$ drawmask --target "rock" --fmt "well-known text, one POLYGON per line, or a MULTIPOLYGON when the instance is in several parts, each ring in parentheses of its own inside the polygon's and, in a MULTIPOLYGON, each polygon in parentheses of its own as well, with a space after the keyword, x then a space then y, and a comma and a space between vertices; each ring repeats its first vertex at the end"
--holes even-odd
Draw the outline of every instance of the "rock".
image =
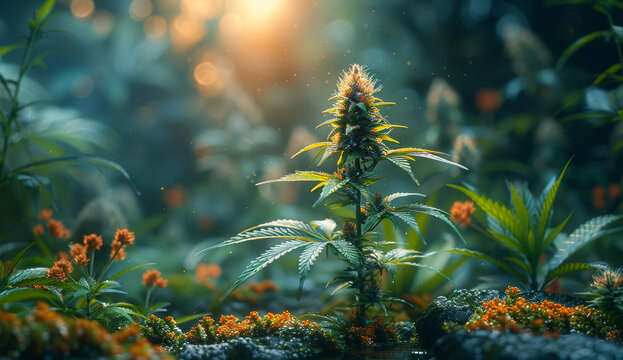
POLYGON ((479 330, 470 332, 462 331, 447 334, 436 342, 433 348, 434 359, 439 360, 451 359, 459 360, 501 359, 508 360, 530 360, 534 359, 555 360, 623 360, 623 346, 603 340, 580 334, 573 334, 563 335, 559 338, 540 336, 535 336, 525 333, 520 334, 496 331, 479 330))
MULTIPOLYGON (((433 302, 422 314, 417 320, 415 324, 421 345, 425 348, 431 347, 437 339, 441 338, 445 333, 442 329, 444 322, 452 322, 461 325, 465 324, 473 315, 476 310, 480 308, 483 302, 489 301, 497 297, 499 299, 505 299, 506 295, 504 291, 492 290, 467 290, 463 289, 453 291, 448 297, 440 296, 436 298, 433 302)), ((519 295, 528 301, 539 303, 546 299, 566 306, 575 306, 583 303, 580 299, 568 295, 560 294, 555 294, 536 291, 530 291, 519 295)))
POLYGON ((242 337, 222 343, 210 345, 193 345, 187 344, 174 354, 181 360, 252 360, 286 360, 311 359, 315 358, 322 353, 322 349, 312 348, 301 339, 293 338, 286 340, 276 337, 269 337, 254 339, 242 337))
POLYGON ((505 293, 495 290, 454 290, 448 297, 440 296, 436 298, 433 302, 422 314, 415 323, 420 343, 424 348, 428 348, 432 346, 434 342, 446 333, 441 328, 445 322, 453 322, 459 324, 465 324, 472 316, 477 308, 485 301, 489 301, 496 297, 505 296, 505 293))

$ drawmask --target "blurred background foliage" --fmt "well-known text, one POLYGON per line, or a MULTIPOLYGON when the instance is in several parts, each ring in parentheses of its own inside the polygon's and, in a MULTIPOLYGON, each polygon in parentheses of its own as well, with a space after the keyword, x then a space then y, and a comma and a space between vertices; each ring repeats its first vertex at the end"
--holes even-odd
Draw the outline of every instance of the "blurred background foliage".
MULTIPOLYGON (((326 130, 316 131, 341 71, 356 62, 367 66, 383 84, 381 99, 398 103, 383 112, 393 123, 410 127, 395 135, 406 144, 442 151, 471 170, 466 173, 421 160, 414 167, 421 187, 390 166, 380 169, 386 180, 378 185, 379 191, 415 191, 429 194, 427 202, 445 210, 467 197, 444 185, 465 182, 506 202, 506 180, 540 190, 575 155, 555 205, 555 215, 575 211, 566 231, 599 214, 621 213, 623 91, 615 75, 591 88, 594 78, 619 61, 613 36, 592 41, 557 68, 557 61, 569 45, 586 34, 612 28, 606 17, 586 4, 571 5, 530 1, 475 0, 362 1, 208 0, 58 0, 50 27, 59 31, 45 36, 43 50, 62 49, 28 74, 22 86, 23 101, 43 101, 23 111, 23 136, 11 138, 15 155, 37 159, 48 155, 97 154, 123 165, 142 194, 138 196, 120 175, 92 167, 61 164, 41 169, 51 180, 58 201, 55 216, 71 230, 71 243, 94 231, 110 241, 116 229, 124 226, 136 232, 137 243, 126 258, 131 263, 155 262, 170 284, 159 294, 174 315, 208 311, 242 313, 254 307, 271 311, 325 311, 346 303, 330 296, 324 285, 340 264, 329 263, 310 274, 301 301, 295 300, 296 272, 269 269, 222 304, 217 300, 261 246, 217 251, 204 258, 195 256, 196 251, 225 239, 254 224, 277 218, 314 220, 337 214, 329 208, 311 209, 313 199, 304 183, 254 187, 254 183, 312 167, 311 157, 288 158, 303 146, 326 136, 326 130), (595 112, 615 114, 608 118, 589 116, 595 112)), ((395 283, 385 285, 418 307, 454 287, 488 286, 494 267, 445 254, 425 260, 454 278, 454 285, 431 272, 401 270, 395 283)), ((38 210, 28 198, 2 187, 0 259, 31 240, 38 210)), ((0 45, 18 44, 39 1, 3 1, 0 5, 0 45)), ((426 248, 413 232, 384 225, 384 236, 402 240, 412 248, 431 251, 457 246, 457 239, 435 220, 420 218, 428 244, 426 248)), ((612 235, 578 254, 586 260, 622 265, 623 244, 612 235)), ((471 248, 494 249, 495 245, 472 229, 462 231, 471 248)), ((14 51, 0 57, 0 71, 7 76, 16 72, 20 58, 14 51)), ((573 292, 587 282, 589 273, 556 285, 573 292)), ((145 292, 136 273, 128 295, 140 302, 145 292)), ((623 10, 614 6, 610 17, 623 26, 623 10)), ((52 200, 42 191, 40 208, 53 208, 52 200)), ((284 257, 278 265, 296 268, 296 259, 284 257)))

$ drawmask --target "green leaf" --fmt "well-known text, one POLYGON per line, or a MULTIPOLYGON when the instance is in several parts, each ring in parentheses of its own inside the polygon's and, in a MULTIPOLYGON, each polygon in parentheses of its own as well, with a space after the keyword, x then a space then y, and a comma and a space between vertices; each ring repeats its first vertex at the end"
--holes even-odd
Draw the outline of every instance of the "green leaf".
POLYGON ((519 220, 520 225, 521 237, 519 238, 525 238, 528 234, 531 227, 531 217, 528 210, 527 206, 517 192, 515 188, 512 183, 510 183, 511 197, 514 208, 519 220))
POLYGON ((6 45, 8 46, 4 46, 0 47, 0 56, 1 56, 10 52, 17 49, 23 48, 26 46, 22 45, 6 45))
POLYGON ((270 183, 281 182, 309 181, 320 181, 318 182, 326 181, 335 177, 330 174, 322 172, 316 171, 296 171, 295 173, 286 175, 278 179, 264 181, 256 184, 257 186, 270 183))
POLYGON ((517 217, 513 212, 502 204, 500 204, 482 195, 479 195, 472 191, 464 187, 451 184, 446 185, 462 192, 469 197, 487 214, 496 220, 513 235, 517 237, 521 235, 519 219, 517 217))
POLYGON ((416 184, 419 185, 419 182, 415 176, 411 168, 409 161, 402 156, 385 156, 385 159, 389 160, 391 162, 407 173, 416 184))
POLYGON ((450 226, 464 243, 466 243, 465 239, 462 236, 455 224, 451 219, 451 215, 444 211, 428 205, 422 204, 410 204, 405 206, 407 207, 416 212, 417 212, 429 215, 441 220, 450 226))
POLYGON ((50 13, 55 4, 55 0, 47 0, 36 10, 35 14, 34 19, 36 23, 39 23, 45 19, 50 13))
POLYGON ((242 232, 228 240, 199 251, 196 255, 219 248, 245 242, 263 239, 290 239, 308 242, 325 241, 329 240, 324 234, 310 226, 300 221, 283 219, 285 220, 278 220, 256 226, 248 229, 242 232))
POLYGON ((8 304, 25 301, 39 299, 47 299, 56 300, 53 294, 46 290, 32 289, 12 289, 0 293, 0 305, 4 304, 8 304))
POLYGON ((597 39, 604 37, 608 37, 614 35, 614 31, 595 31, 578 39, 569 46, 565 50, 558 61, 556 66, 558 70, 562 69, 567 60, 574 54, 588 44, 597 39))
POLYGON ((113 169, 121 174, 133 188, 136 194, 140 196, 140 192, 125 169, 120 165, 113 161, 93 155, 84 155, 75 155, 55 157, 37 161, 28 164, 20 167, 13 170, 13 173, 19 173, 31 168, 53 164, 61 162, 86 161, 95 165, 98 165, 113 169))
POLYGON ((317 258, 322 252, 328 242, 315 242, 307 244, 307 245, 301 254, 299 261, 298 267, 299 277, 299 294, 302 289, 304 281, 307 275, 313 264, 317 258))
POLYGON ((193 314, 185 316, 178 318, 175 319, 175 321, 177 325, 193 320, 200 318, 204 318, 202 317, 209 315, 206 313, 201 313, 199 314, 193 314))
POLYGON ((319 197, 313 205, 314 208, 318 206, 324 199, 346 185, 349 181, 349 179, 345 179, 340 181, 331 179, 332 180, 328 180, 324 186, 320 196, 319 197))
POLYGON ((354 266, 360 266, 361 262, 361 255, 358 249, 352 244, 346 240, 337 240, 330 242, 330 245, 333 246, 340 255, 354 266))
POLYGON ((147 263, 139 265, 138 265, 121 271, 109 278, 109 280, 115 280, 121 276, 127 273, 135 270, 145 266, 155 265, 157 263, 147 263))
POLYGON ((561 276, 570 273, 579 271, 590 270, 595 270, 595 267, 585 263, 575 262, 570 263, 562 264, 554 268, 547 273, 545 280, 542 287, 545 288, 552 281, 561 276))
POLYGON ((421 232, 416 219, 414 216, 407 212, 395 211, 388 212, 393 216, 397 217, 411 227, 417 234, 420 238, 423 243, 426 244, 424 237, 421 232))
POLYGON ((47 278, 47 268, 39 267, 41 268, 33 268, 21 270, 17 272, 10 276, 7 284, 13 287, 26 286, 28 285, 21 285, 22 281, 36 279, 47 278))
POLYGON ((514 276, 526 285, 528 282, 524 275, 518 272, 503 262, 495 259, 483 253, 477 251, 466 249, 455 249, 445 250, 447 252, 459 254, 486 261, 497 266, 502 269, 514 276))
POLYGON ((562 230, 567 223, 573 215, 573 211, 572 213, 568 215, 566 219, 565 219, 559 224, 554 228, 550 229, 549 230, 546 238, 543 242, 543 252, 550 245, 562 230))
POLYGON ((282 256, 300 247, 307 245, 307 242, 296 240, 290 240, 272 247, 251 262, 239 277, 231 288, 225 292, 225 294, 221 297, 221 301, 225 299, 234 289, 282 256))
POLYGON ((551 215, 554 201, 561 182, 564 175, 572 159, 571 157, 567 163, 556 181, 547 192, 543 200, 538 220, 538 233, 535 235, 539 238, 543 238, 550 220, 551 215))
POLYGON ((4 287, 7 283, 9 279, 9 276, 14 272, 15 268, 21 259, 28 249, 33 246, 36 242, 33 242, 25 248, 18 253, 11 261, 7 270, 4 275, 5 275, 0 284, 0 286, 4 287))
POLYGON ((419 193, 411 193, 397 192, 399 193, 394 193, 386 196, 385 199, 387 202, 391 204, 392 201, 396 199, 411 196, 417 196, 426 197, 426 195, 419 193))
POLYGON ((334 143, 332 142, 319 142, 317 143, 311 144, 298 151, 298 152, 291 156, 292 159, 302 153, 315 148, 322 147, 328 147, 334 145, 334 143))
POLYGON ((621 216, 609 215, 603 215, 592 219, 583 224, 567 237, 554 241, 557 246, 557 251, 549 262, 548 267, 550 271, 558 267, 581 247, 606 234, 606 232, 602 231, 604 227, 613 222, 621 219, 621 216))
POLYGON ((396 264, 399 265, 404 265, 421 268, 426 269, 432 271, 441 276, 449 281, 453 284, 455 283, 450 278, 433 267, 425 264, 416 263, 412 262, 400 262, 396 264))

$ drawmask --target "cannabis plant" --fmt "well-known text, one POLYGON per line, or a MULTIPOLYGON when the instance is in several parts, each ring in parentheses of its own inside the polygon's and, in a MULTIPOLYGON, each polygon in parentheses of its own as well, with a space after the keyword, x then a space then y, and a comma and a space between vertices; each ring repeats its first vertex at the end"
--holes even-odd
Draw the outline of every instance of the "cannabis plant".
POLYGON ((512 208, 506 206, 463 186, 447 185, 462 192, 473 200, 480 209, 486 213, 487 226, 486 234, 507 251, 503 256, 486 254, 468 249, 453 249, 448 251, 483 260, 495 265, 517 279, 525 286, 535 290, 542 290, 560 276, 573 272, 594 269, 592 265, 582 262, 567 262, 577 250, 600 237, 619 229, 603 230, 607 225, 621 218, 620 216, 610 215, 599 216, 588 221, 567 236, 561 232, 573 214, 570 214, 556 226, 552 226, 553 205, 563 177, 569 165, 569 161, 559 176, 552 179, 537 199, 525 187, 516 189, 512 183, 508 183, 511 198, 512 208), (548 256, 548 250, 554 250, 553 256, 548 256))
POLYGON ((329 173, 318 171, 298 171, 275 180, 260 183, 308 181, 318 183, 312 190, 321 189, 320 194, 313 207, 323 204, 339 207, 351 206, 355 216, 344 220, 340 226, 333 220, 314 221, 309 224, 295 220, 276 220, 250 228, 230 239, 202 251, 263 239, 282 239, 286 241, 272 247, 251 262, 223 298, 239 285, 282 256, 295 250, 302 250, 299 260, 298 271, 301 291, 303 283, 316 259, 326 249, 332 249, 337 256, 346 263, 346 271, 332 280, 329 284, 337 284, 336 291, 347 287, 357 291, 353 306, 357 306, 357 322, 364 326, 366 309, 372 306, 378 306, 385 310, 385 302, 398 300, 380 291, 377 281, 384 270, 394 279, 399 265, 430 268, 415 261, 426 254, 414 250, 398 248, 397 243, 377 238, 374 229, 385 219, 395 222, 402 221, 421 235, 414 214, 419 213, 428 214, 444 221, 460 235, 446 212, 421 203, 395 204, 396 200, 408 197, 423 197, 418 193, 395 193, 384 196, 380 193, 373 194, 369 187, 383 178, 374 176, 374 168, 383 161, 391 162, 405 171, 417 182, 409 162, 419 158, 431 159, 463 168, 462 166, 439 156, 439 152, 410 147, 406 148, 390 149, 385 142, 398 142, 389 136, 393 128, 405 128, 405 126, 391 124, 380 114, 379 107, 395 103, 384 102, 374 95, 380 90, 375 80, 362 66, 354 64, 339 80, 337 92, 328 101, 335 100, 334 106, 324 112, 334 116, 317 126, 331 126, 327 141, 308 145, 292 156, 315 149, 319 165, 323 164, 333 155, 337 156, 337 167, 335 172, 329 173), (327 203, 329 196, 334 200, 327 203))

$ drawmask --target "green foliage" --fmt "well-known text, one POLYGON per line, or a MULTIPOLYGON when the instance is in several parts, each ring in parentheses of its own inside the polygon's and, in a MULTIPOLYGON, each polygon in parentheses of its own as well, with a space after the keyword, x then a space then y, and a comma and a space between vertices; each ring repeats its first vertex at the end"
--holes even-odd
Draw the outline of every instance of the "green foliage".
POLYGON ((2 125, 1 133, 2 145, 0 156, 0 188, 8 185, 15 193, 17 198, 21 199, 23 195, 27 195, 38 209, 41 189, 47 192, 54 207, 56 202, 50 181, 44 174, 35 171, 41 167, 63 163, 85 162, 117 171, 134 186, 127 172, 117 163, 97 156, 78 154, 67 155, 67 149, 75 149, 82 151, 91 149, 91 145, 98 144, 103 148, 105 143, 97 139, 104 130, 100 125, 84 120, 75 120, 67 121, 50 118, 51 113, 39 112, 37 120, 25 119, 23 113, 24 109, 39 105, 39 101, 24 103, 20 96, 20 90, 29 70, 36 66, 45 66, 44 59, 60 50, 54 50, 41 53, 38 45, 41 39, 53 32, 48 29, 48 23, 55 15, 52 11, 55 4, 55 0, 46 0, 35 12, 33 18, 29 20, 29 35, 25 37, 26 44, 13 44, 0 47, 0 56, 23 49, 22 61, 16 74, 12 75, 0 73, 1 95, 7 99, 0 104, 0 118, 2 125), (31 153, 31 148, 43 147, 46 151, 38 156, 31 153), (20 151, 33 155, 10 157, 11 153, 20 151))
POLYGON ((448 251, 492 263, 514 277, 526 286, 536 290, 542 290, 558 277, 573 272, 593 269, 592 265, 576 262, 570 263, 566 261, 580 248, 610 232, 603 229, 621 216, 608 215, 600 216, 590 220, 576 229, 570 236, 560 233, 572 215, 553 227, 551 223, 554 202, 564 175, 569 165, 569 161, 559 176, 551 180, 537 200, 526 188, 517 189, 510 183, 508 184, 511 195, 512 209, 465 187, 454 185, 449 186, 462 192, 470 198, 487 214, 487 234, 507 252, 504 256, 487 255, 474 250, 462 249, 453 249, 448 251), (552 246, 555 250, 555 254, 545 261, 542 261, 552 246))
POLYGON ((435 217, 446 223, 460 235, 446 212, 424 204, 410 203, 403 205, 393 205, 394 200, 423 195, 416 193, 396 193, 385 196, 379 193, 373 196, 368 187, 382 179, 373 176, 376 165, 383 161, 389 161, 408 173, 416 181, 409 162, 421 157, 464 168, 460 165, 441 157, 439 152, 416 148, 390 149, 384 142, 398 142, 388 135, 395 128, 405 127, 391 124, 380 113, 378 107, 393 104, 382 101, 374 96, 378 89, 375 81, 360 65, 353 65, 342 77, 338 85, 338 91, 330 100, 336 100, 333 107, 325 111, 335 117, 318 125, 327 125, 332 128, 325 142, 318 142, 307 146, 295 153, 293 157, 310 150, 317 150, 315 157, 320 165, 333 155, 338 155, 336 171, 332 174, 315 171, 301 171, 258 184, 307 181, 318 183, 313 189, 322 188, 314 207, 331 198, 335 199, 330 204, 337 207, 354 206, 355 217, 345 221, 339 229, 334 220, 317 221, 309 224, 293 220, 279 220, 253 227, 222 243, 202 251, 263 239, 283 239, 287 241, 274 246, 252 261, 225 296, 242 283, 282 256, 294 250, 302 250, 298 269, 301 289, 307 275, 318 256, 327 247, 346 264, 346 272, 328 283, 338 285, 334 291, 348 287, 356 291, 355 300, 352 305, 357 307, 357 321, 360 326, 365 326, 367 307, 378 306, 386 312, 385 303, 399 300, 380 290, 377 283, 384 270, 395 280, 398 265, 417 267, 437 271, 429 266, 418 263, 417 260, 425 255, 413 250, 399 248, 397 243, 376 239, 374 230, 384 219, 405 223, 423 239, 415 215, 419 213, 435 217))
MULTIPOLYGON (((577 4, 588 5, 594 10, 606 16, 608 23, 608 29, 595 31, 579 38, 565 49, 558 61, 557 68, 559 72, 570 58, 586 46, 598 40, 614 43, 618 57, 618 61, 610 65, 603 71, 596 75, 590 87, 584 90, 586 105, 584 111, 564 116, 564 120, 589 120, 598 125, 602 125, 612 122, 623 121, 623 85, 623 26, 614 23, 613 14, 614 10, 623 8, 623 4, 617 1, 589 0, 564 1, 550 1, 550 5, 569 4, 577 4), (597 86, 605 86, 614 90, 608 91, 597 88, 597 86)), ((559 112, 578 105, 582 96, 577 96, 572 100, 564 105, 559 112)), ((623 140, 619 140, 614 146, 612 150, 620 150, 623 146, 623 140)))
POLYGON ((619 326, 623 326, 623 273, 622 269, 614 270, 606 266, 601 266, 597 268, 596 273, 593 277, 593 282, 590 291, 584 294, 588 296, 590 305, 599 309, 600 313, 604 314, 611 321, 619 326))

